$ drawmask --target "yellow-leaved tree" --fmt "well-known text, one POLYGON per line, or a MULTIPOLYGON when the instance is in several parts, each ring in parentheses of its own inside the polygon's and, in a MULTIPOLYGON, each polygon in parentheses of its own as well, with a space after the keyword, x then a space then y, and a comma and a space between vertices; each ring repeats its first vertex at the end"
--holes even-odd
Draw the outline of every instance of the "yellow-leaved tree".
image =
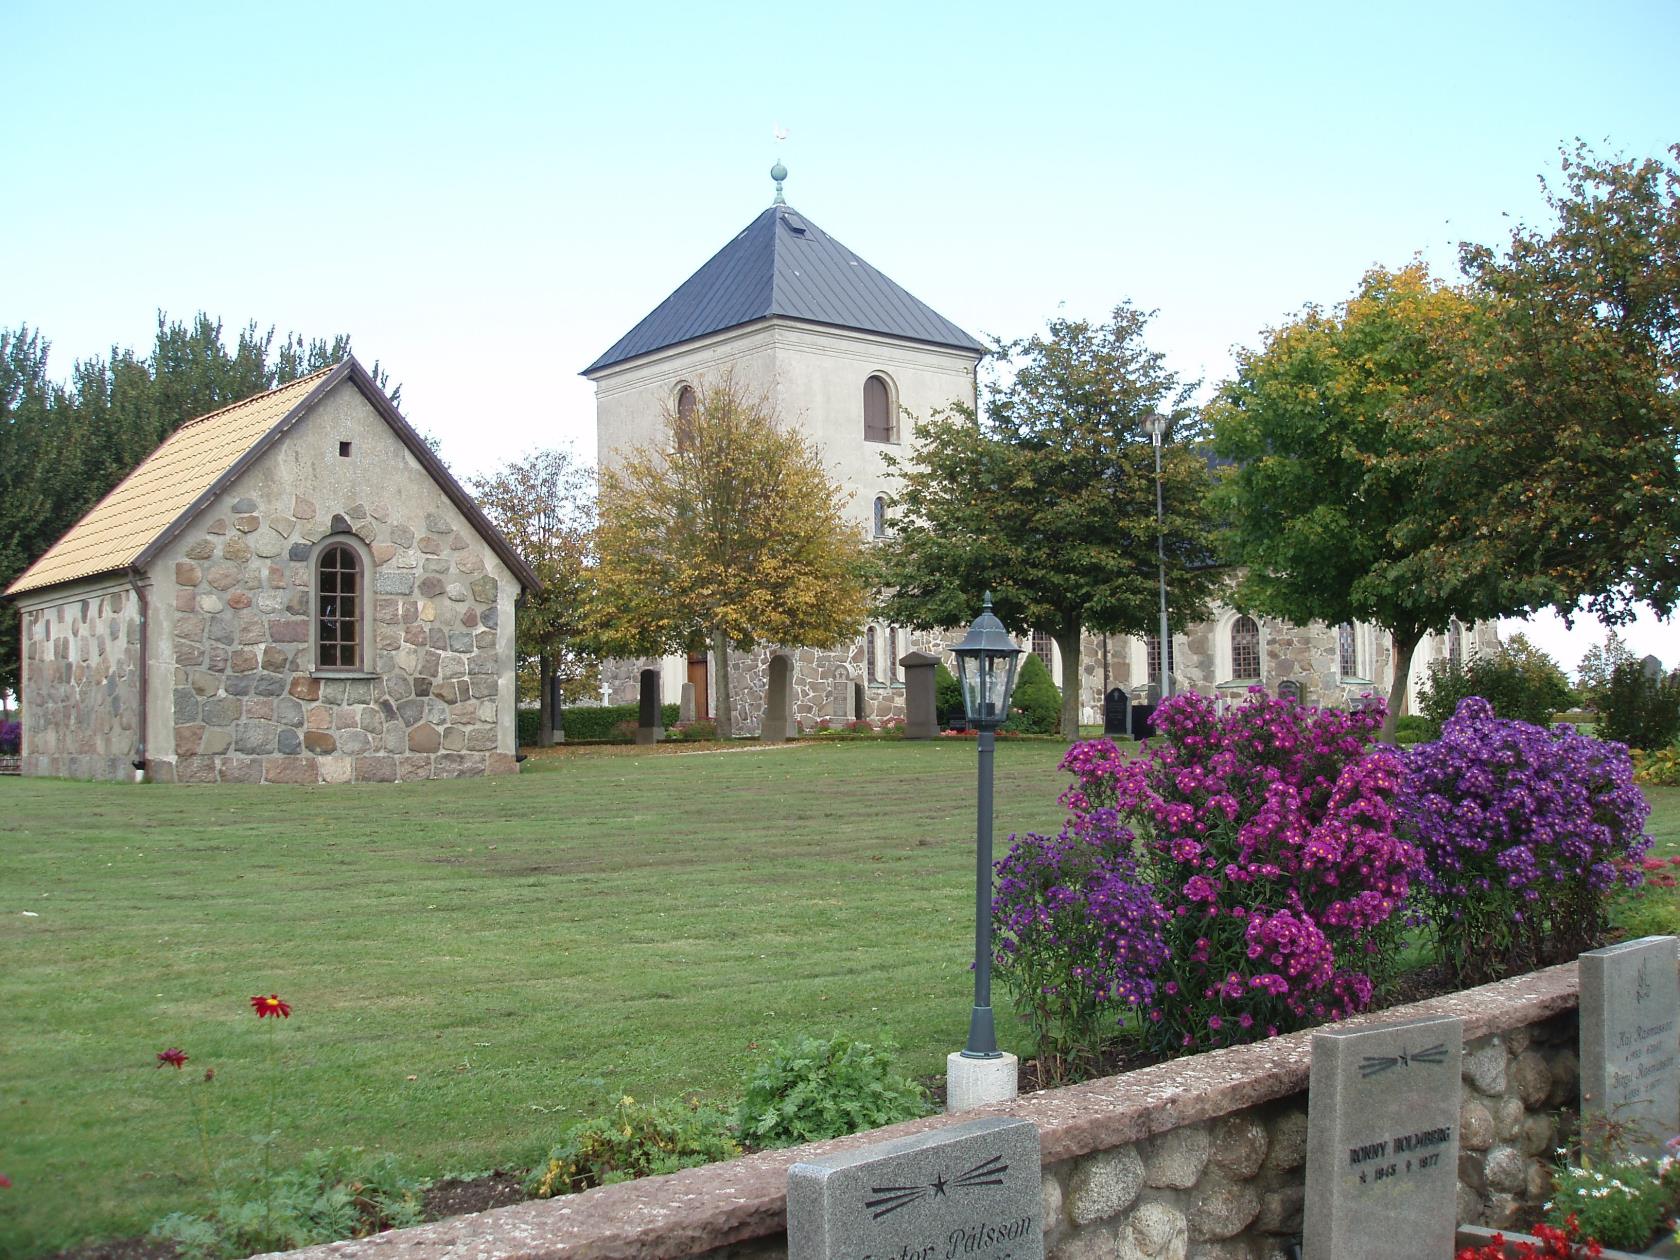
POLYGON ((678 653, 711 646, 716 674, 716 715, 721 737, 734 734, 728 660, 730 646, 744 651, 765 642, 788 646, 831 647, 858 633, 867 614, 869 586, 863 530, 844 516, 850 495, 831 479, 817 448, 797 429, 781 421, 767 398, 746 389, 729 373, 698 383, 681 408, 666 408, 662 433, 653 443, 627 452, 601 471, 595 618, 601 645, 618 656, 678 653))

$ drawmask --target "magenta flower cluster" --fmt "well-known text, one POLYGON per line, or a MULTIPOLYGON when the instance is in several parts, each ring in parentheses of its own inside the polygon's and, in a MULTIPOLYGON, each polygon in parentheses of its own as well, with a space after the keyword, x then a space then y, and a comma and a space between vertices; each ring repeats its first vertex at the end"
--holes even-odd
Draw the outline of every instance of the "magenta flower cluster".
POLYGON ((1582 736, 1567 725, 1547 729, 1524 722, 1497 718, 1485 698, 1463 699, 1435 742, 1415 746, 1406 753, 1406 785, 1400 804, 1424 858, 1419 918, 1432 929, 1441 958, 1465 981, 1569 959, 1597 944, 1607 926, 1608 896, 1618 886, 1633 887, 1643 880, 1641 860, 1652 841, 1642 833, 1651 808, 1633 781, 1633 767, 1626 746, 1582 736))
POLYGON ((998 875, 994 905, 998 974, 1033 1030, 1044 1074, 1052 1080, 1081 1070, 1113 1035, 1121 1015, 1155 1000, 1155 976, 1167 958, 1163 932, 1167 916, 1148 887, 1139 883, 1132 854, 1134 838, 1109 806, 1072 817, 1057 836, 1014 836, 1009 854, 996 865, 998 875))
POLYGON ((1061 799, 1077 820, 1095 811, 1116 810, 1138 832, 1137 865, 1163 916, 1164 957, 1154 977, 1153 998, 1135 1002, 1149 1034, 1163 1049, 1207 1048, 1246 1040, 1357 1012, 1371 1002, 1375 973, 1388 964, 1397 944, 1417 850, 1396 831, 1401 764, 1392 749, 1372 746, 1383 710, 1317 710, 1255 692, 1233 707, 1189 693, 1169 700, 1156 711, 1156 737, 1142 757, 1128 760, 1107 740, 1076 744, 1062 764, 1077 780, 1061 799))

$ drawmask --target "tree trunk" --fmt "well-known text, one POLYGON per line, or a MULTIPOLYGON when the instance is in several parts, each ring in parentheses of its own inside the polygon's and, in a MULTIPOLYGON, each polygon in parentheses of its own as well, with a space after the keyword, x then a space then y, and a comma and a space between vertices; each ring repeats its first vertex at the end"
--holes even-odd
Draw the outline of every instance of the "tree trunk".
POLYGON ((711 633, 711 644, 716 680, 714 690, 716 698, 714 717, 720 740, 733 739, 733 712, 729 676, 728 638, 721 628, 715 626, 711 633))
POLYGON ((553 741, 552 682, 553 669, 551 659, 548 654, 543 653, 539 655, 539 731, 537 743, 539 747, 550 747, 553 741))
POLYGON ((1061 705, 1060 733, 1071 742, 1079 738, 1080 661, 1081 643, 1081 631, 1076 623, 1071 631, 1065 629, 1054 637, 1061 659, 1061 705))
POLYGON ((1379 738, 1386 743, 1394 743, 1397 720, 1407 700, 1407 687, 1412 660, 1423 632, 1411 627, 1390 630, 1394 671, 1384 723, 1379 738))

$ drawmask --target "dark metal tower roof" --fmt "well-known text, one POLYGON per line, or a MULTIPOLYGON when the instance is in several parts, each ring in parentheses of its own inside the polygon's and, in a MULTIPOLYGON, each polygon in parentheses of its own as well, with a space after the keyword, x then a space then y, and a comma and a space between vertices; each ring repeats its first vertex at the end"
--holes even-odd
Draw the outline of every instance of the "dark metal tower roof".
POLYGON ((790 207, 775 204, 759 216, 629 332, 582 372, 587 376, 615 364, 710 334, 775 316, 982 353, 982 344, 927 306, 790 207))

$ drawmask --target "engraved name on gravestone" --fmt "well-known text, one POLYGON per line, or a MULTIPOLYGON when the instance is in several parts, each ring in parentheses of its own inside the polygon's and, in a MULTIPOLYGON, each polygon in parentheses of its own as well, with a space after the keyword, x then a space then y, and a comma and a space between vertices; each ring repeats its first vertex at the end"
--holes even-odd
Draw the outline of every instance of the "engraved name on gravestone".
POLYGON ((1313 1035, 1309 1083, 1304 1260, 1447 1260, 1453 1254, 1457 1201, 1457 1174, 1463 1023, 1458 1017, 1441 1017, 1313 1035))
POLYGON ((1632 1148, 1646 1154, 1660 1154, 1662 1142, 1680 1132, 1680 977, 1676 964, 1676 937, 1656 935, 1581 954, 1579 961, 1581 1105, 1582 1117, 1605 1116, 1626 1129, 1632 1148))
POLYGON ((1040 1136, 1031 1121, 990 1117, 793 1165, 788 1174, 787 1233, 790 1260, 1044 1260, 1040 1136))

